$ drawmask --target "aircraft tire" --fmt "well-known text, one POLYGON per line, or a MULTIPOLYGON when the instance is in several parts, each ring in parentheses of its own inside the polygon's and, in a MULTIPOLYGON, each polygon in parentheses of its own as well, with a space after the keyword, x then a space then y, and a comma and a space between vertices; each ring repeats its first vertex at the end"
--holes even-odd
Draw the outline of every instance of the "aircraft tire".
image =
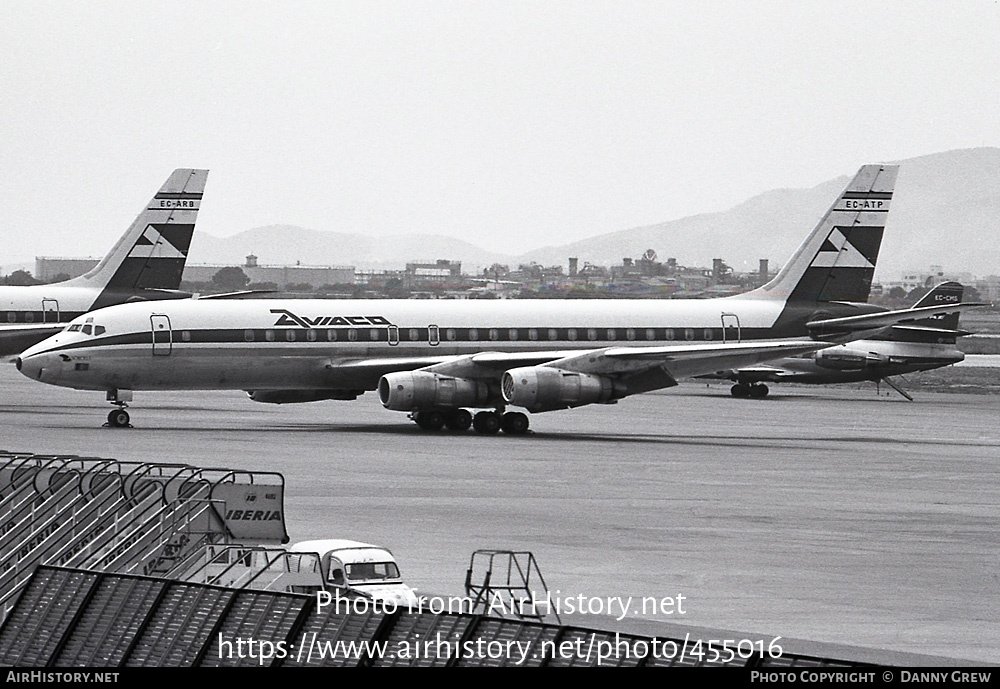
POLYGON ((475 431, 481 434, 490 435, 495 434, 501 429, 501 419, 496 413, 484 411, 476 414, 473 420, 473 427, 475 431))
POLYGON ((438 431, 445 425, 445 418, 443 413, 439 411, 429 411, 427 412, 418 412, 416 418, 416 422, 421 429, 428 431, 438 431))
POLYGON ((513 435, 522 435, 528 432, 529 422, 528 416, 520 412, 506 412, 501 419, 501 428, 506 434, 513 435))
POLYGON ((449 412, 445 415, 445 424, 449 430, 456 431, 467 431, 471 426, 473 421, 471 413, 464 409, 456 409, 449 412))
POLYGON ((758 384, 750 387, 749 390, 749 397, 756 399, 761 399, 767 396, 769 392, 769 388, 763 384, 758 384))
POLYGON ((731 396, 738 398, 745 398, 750 397, 751 387, 741 383, 737 383, 731 387, 731 396))
POLYGON ((129 427, 130 417, 128 412, 123 409, 115 409, 108 413, 108 425, 114 428, 129 427))

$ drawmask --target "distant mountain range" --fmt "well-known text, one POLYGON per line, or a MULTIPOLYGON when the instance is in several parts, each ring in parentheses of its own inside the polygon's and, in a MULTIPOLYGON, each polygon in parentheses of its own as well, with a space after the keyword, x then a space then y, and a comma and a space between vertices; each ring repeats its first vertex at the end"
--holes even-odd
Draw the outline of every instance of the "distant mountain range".
MULTIPOLYGON (((519 255, 506 255, 488 251, 457 238, 441 235, 406 235, 375 237, 281 225, 254 228, 223 239, 197 232, 193 241, 191 259, 193 263, 242 264, 249 253, 257 255, 261 264, 352 265, 362 269, 399 269, 408 262, 435 259, 461 260, 467 273, 497 262, 515 266, 533 261, 545 265, 566 265, 568 257, 577 257, 581 264, 618 265, 624 257, 637 258, 652 247, 661 261, 673 256, 681 265, 710 266, 713 258, 721 258, 738 270, 756 270, 758 258, 768 258, 773 269, 785 262, 854 174, 845 175, 808 189, 781 189, 765 192, 723 212, 696 215, 647 226, 609 232, 569 244, 542 248, 519 255)), ((979 276, 1000 273, 1000 148, 981 148, 950 151, 899 161, 901 167, 876 275, 893 277, 907 270, 926 270, 931 264, 943 266, 950 273, 968 272, 979 276)))

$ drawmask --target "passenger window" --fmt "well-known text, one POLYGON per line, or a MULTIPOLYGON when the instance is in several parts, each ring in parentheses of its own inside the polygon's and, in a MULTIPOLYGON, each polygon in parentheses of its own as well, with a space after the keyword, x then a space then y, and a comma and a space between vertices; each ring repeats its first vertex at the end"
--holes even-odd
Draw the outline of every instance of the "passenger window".
POLYGON ((287 330, 286 333, 286 340, 290 342, 292 342, 296 340, 296 334, 294 330, 287 330))
POLYGON ((34 321, 34 313, 32 312, 26 312, 25 315, 25 322, 29 323, 33 323, 34 321))
POLYGON ((593 328, 589 328, 591 329, 588 329, 587 334, 589 340, 593 341, 597 339, 597 330, 593 328))
POLYGON ((308 341, 312 342, 316 341, 317 337, 316 331, 311 329, 307 331, 306 336, 308 341))
POLYGON ((253 342, 255 338, 254 331, 252 330, 245 330, 244 335, 244 340, 247 342, 253 342))
POLYGON ((337 339, 337 331, 333 329, 329 329, 327 332, 327 337, 328 341, 336 341, 337 339))
POLYGON ((666 329, 665 332, 665 336, 666 340, 671 341, 675 339, 675 334, 673 329, 666 329))
MULTIPOLYGON (((190 331, 184 330, 181 334, 182 341, 187 342, 191 342, 191 335, 190 331)), ((94 334, 97 335, 101 334, 105 329, 101 326, 95 326, 94 330, 94 334)))
POLYGON ((271 342, 275 341, 275 334, 274 330, 265 330, 265 337, 266 341, 271 342))
POLYGON ((607 340, 615 340, 616 338, 616 331, 613 329, 608 329, 606 334, 607 340))
POLYGON ((687 328, 689 329, 685 329, 684 335, 686 340, 689 341, 693 341, 694 339, 694 333, 693 329, 687 328))
POLYGON ((569 340, 573 341, 577 339, 577 333, 576 329, 570 328, 567 333, 567 336, 569 340))
POLYGON ((499 339, 499 331, 496 329, 490 329, 489 332, 489 339, 493 341, 495 341, 499 339))
POLYGON ((456 340, 456 333, 455 329, 450 328, 445 330, 447 340, 452 341, 456 340))
POLYGON ((558 333, 557 329, 551 328, 553 329, 548 329, 548 339, 553 341, 558 339, 558 333))
POLYGON ((380 341, 380 335, 381 331, 377 328, 369 329, 369 336, 371 341, 380 341))
POLYGON ((519 330, 511 328, 513 329, 509 329, 509 340, 514 341, 518 340, 518 331, 519 330))
POLYGON ((711 329, 710 328, 706 328, 703 332, 703 339, 706 340, 712 340, 713 338, 713 333, 711 329))
POLYGON ((476 329, 471 329, 469 330, 469 334, 468 336, 470 341, 476 341, 479 339, 478 330, 476 329))
POLYGON ((630 328, 626 330, 626 339, 631 341, 635 339, 635 329, 631 328, 630 328))
POLYGON ((357 330, 352 328, 348 330, 348 340, 354 342, 352 341, 357 341, 357 334, 358 336, 357 330))
POLYGON ((538 333, 537 329, 529 329, 528 334, 529 340, 530 340, 534 341, 538 339, 538 333))
POLYGON ((649 340, 654 340, 655 338, 655 330, 650 328, 651 329, 646 329, 646 339, 649 340))
POLYGON ((410 341, 416 341, 420 340, 420 335, 419 330, 415 328, 411 328, 408 332, 410 341))

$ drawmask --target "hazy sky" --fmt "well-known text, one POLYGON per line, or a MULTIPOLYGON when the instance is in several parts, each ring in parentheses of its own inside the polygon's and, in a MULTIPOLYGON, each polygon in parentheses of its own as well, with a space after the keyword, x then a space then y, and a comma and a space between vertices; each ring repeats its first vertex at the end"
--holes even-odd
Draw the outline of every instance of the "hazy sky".
POLYGON ((958 148, 1000 145, 1000 5, 997 1, 591 2, 372 2, 145 2, 0 0, 0 153, 3 163, 0 266, 37 255, 102 255, 174 167, 205 167, 211 170, 198 228, 217 237, 276 222, 342 232, 447 234, 510 253, 733 206, 756 193, 779 187, 809 187, 864 165, 958 148))

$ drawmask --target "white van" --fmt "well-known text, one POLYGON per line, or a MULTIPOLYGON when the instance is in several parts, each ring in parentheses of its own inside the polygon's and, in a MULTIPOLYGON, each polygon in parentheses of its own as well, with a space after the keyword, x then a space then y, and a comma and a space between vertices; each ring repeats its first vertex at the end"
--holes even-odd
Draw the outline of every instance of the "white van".
POLYGON ((325 580, 329 587, 347 589, 363 594, 376 600, 393 601, 398 607, 417 606, 418 598, 412 588, 403 583, 397 563, 390 551, 375 545, 344 539, 325 539, 299 542, 288 548, 289 552, 306 552, 319 554, 325 580))

